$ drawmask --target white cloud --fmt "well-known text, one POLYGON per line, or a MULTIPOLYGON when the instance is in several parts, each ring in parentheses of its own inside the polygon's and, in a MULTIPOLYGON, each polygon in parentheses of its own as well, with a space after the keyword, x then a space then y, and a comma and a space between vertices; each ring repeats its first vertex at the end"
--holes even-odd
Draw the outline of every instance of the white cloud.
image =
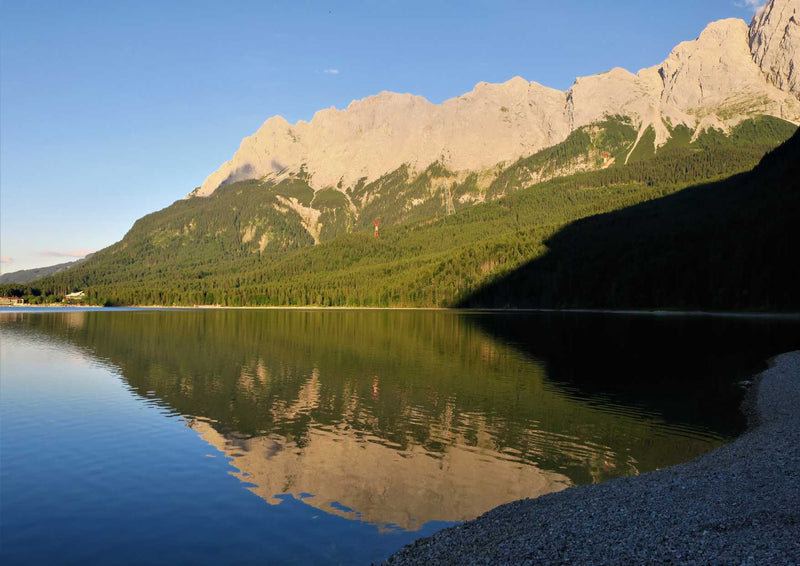
POLYGON ((13 258, 3 256, 1 257, 0 258, 0 263, 13 263, 13 258))
POLYGON ((766 3, 764 0, 738 0, 735 4, 737 7, 749 9, 756 13, 763 8, 766 3))
POLYGON ((338 69, 334 68, 329 68, 331 69, 324 69, 322 73, 334 75, 338 75, 340 71, 338 69))

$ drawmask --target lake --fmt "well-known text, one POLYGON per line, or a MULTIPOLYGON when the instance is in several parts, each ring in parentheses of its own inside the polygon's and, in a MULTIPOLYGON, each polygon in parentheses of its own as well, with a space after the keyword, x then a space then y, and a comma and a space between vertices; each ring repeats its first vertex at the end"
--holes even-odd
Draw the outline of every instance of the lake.
POLYGON ((366 564, 384 559, 403 545, 458 521, 469 520, 502 503, 670 466, 708 452, 745 430, 740 408, 745 382, 773 354, 800 348, 800 321, 795 317, 774 318, 560 313, 486 313, 435 311, 17 309, 0 311, 0 457, 0 560, 4 564, 82 564, 90 562, 125 564, 366 564))

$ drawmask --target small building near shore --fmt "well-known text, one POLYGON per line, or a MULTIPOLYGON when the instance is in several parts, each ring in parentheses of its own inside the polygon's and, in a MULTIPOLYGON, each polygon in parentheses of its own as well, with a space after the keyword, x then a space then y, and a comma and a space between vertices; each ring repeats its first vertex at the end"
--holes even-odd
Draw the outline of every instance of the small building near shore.
POLYGON ((86 298, 85 297, 85 292, 83 291, 79 291, 71 293, 65 295, 65 301, 81 301, 86 298))
POLYGON ((25 302, 23 298, 19 297, 0 297, 0 306, 12 306, 23 305, 25 302))

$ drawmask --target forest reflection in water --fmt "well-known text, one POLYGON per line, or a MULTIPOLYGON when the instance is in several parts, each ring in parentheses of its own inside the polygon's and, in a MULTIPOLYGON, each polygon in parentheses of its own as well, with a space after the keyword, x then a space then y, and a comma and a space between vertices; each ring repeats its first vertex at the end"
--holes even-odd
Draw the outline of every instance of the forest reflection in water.
POLYGON ((416 530, 429 521, 468 520, 497 505, 524 497, 534 497, 575 485, 644 472, 695 458, 743 430, 738 407, 742 391, 732 380, 738 371, 754 371, 764 358, 791 344, 784 323, 567 315, 384 311, 222 310, 3 313, 0 317, 3 332, 34 334, 70 344, 117 368, 132 391, 179 414, 207 443, 228 456, 233 474, 270 505, 290 496, 326 512, 373 523, 388 529, 416 530))

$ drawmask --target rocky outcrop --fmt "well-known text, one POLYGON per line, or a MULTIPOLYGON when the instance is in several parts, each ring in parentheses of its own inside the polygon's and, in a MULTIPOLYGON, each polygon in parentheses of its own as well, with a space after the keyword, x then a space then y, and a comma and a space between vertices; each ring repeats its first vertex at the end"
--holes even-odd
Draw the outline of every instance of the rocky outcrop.
POLYGON ((254 135, 244 139, 235 156, 204 182, 197 194, 206 196, 223 183, 269 175, 279 176, 286 171, 298 171, 305 166, 314 189, 353 185, 362 177, 373 180, 405 163, 421 168, 439 159, 455 170, 489 167, 507 158, 528 154, 563 140, 570 132, 564 118, 565 93, 517 78, 502 84, 479 83, 472 92, 436 105, 419 96, 386 92, 353 102, 344 111, 332 108, 318 112, 310 122, 300 121, 293 126, 280 117, 269 118, 254 135))
POLYGON ((760 67, 770 82, 782 90, 789 92, 800 98, 800 38, 800 0, 771 0, 754 17, 750 30, 750 48, 755 61, 760 67))
POLYGON ((800 106, 794 62, 797 58, 798 35, 795 16, 798 0, 772 0, 748 28, 743 20, 729 19, 711 23, 696 40, 679 44, 664 62, 635 74, 619 68, 601 74, 579 78, 566 93, 517 77, 501 84, 478 83, 473 91, 436 106, 419 96, 386 92, 353 102, 344 111, 331 108, 317 112, 311 121, 292 125, 279 116, 268 119, 255 134, 244 139, 234 157, 206 179, 193 195, 206 196, 225 183, 268 176, 278 178, 291 172, 306 171, 313 189, 353 187, 360 179, 373 180, 405 164, 418 171, 437 160, 453 171, 480 170, 530 154, 563 141, 575 129, 603 119, 607 115, 629 116, 641 132, 652 126, 658 147, 667 141, 672 127, 682 123, 698 131, 710 127, 728 128, 754 114, 767 114, 800 124, 800 106))

